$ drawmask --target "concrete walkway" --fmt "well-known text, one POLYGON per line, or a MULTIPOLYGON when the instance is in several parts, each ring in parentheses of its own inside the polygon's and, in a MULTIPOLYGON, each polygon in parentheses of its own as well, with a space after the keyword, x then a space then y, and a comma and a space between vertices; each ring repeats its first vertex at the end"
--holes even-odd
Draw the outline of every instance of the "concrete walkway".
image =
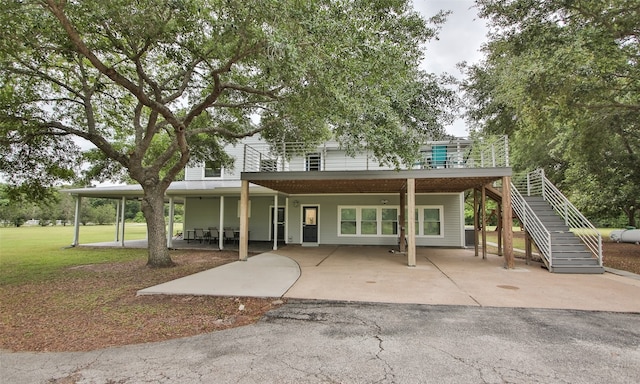
POLYGON ((181 295, 243 296, 260 297, 282 297, 289 288, 296 282, 300 275, 300 269, 297 263, 290 258, 270 253, 264 253, 259 255, 251 257, 246 261, 237 261, 178 279, 138 291, 138 295, 166 294, 181 295))
POLYGON ((459 249, 417 248, 417 267, 407 267, 405 254, 391 253, 389 247, 367 246, 323 246, 311 248, 296 246, 287 246, 278 250, 252 257, 246 262, 237 262, 143 290, 139 294, 183 294, 276 297, 303 299, 472 306, 570 309, 640 313, 640 280, 610 273, 599 275, 569 275, 548 273, 539 263, 525 264, 523 260, 516 259, 516 269, 508 270, 503 268, 503 258, 490 254, 486 260, 474 256, 473 250, 459 249))

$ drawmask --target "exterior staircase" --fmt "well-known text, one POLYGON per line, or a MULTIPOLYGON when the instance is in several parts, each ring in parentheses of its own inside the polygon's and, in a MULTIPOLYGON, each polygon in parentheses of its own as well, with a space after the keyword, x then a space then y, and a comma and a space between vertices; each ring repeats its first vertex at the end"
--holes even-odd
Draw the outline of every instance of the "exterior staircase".
POLYGON ((561 216, 557 214, 551 205, 540 196, 528 196, 523 198, 531 209, 537 216, 549 234, 551 254, 551 262, 546 262, 546 258, 542 258, 550 272, 558 273, 603 273, 604 269, 600 264, 598 258, 596 258, 581 239, 572 232, 561 216))
POLYGON ((515 216, 519 218, 528 234, 533 240, 540 252, 541 258, 550 272, 561 273, 599 274, 605 272, 602 263, 602 241, 601 236, 594 226, 581 214, 551 182, 545 178, 542 169, 528 174, 522 178, 514 179, 511 187, 512 203, 515 216))

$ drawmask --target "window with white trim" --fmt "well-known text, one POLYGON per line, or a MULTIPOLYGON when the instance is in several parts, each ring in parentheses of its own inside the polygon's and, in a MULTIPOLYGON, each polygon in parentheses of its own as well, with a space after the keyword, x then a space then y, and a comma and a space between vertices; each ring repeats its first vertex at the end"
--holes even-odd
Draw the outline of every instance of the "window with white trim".
MULTIPOLYGON (((399 206, 338 206, 338 236, 398 236, 398 218, 399 206)), ((423 237, 443 237, 443 206, 417 206, 415 212, 415 235, 423 237)), ((408 218, 407 214, 404 218, 408 218)))
POLYGON ((377 216, 378 208, 361 208, 360 223, 360 234, 365 235, 378 235, 378 223, 377 216))
POLYGON ((381 235, 397 235, 398 231, 398 208, 388 208, 384 207, 386 208, 381 208, 381 235))
POLYGON ((340 223, 339 234, 346 235, 355 235, 357 230, 356 208, 341 208, 340 211, 340 223))
POLYGON ((415 211, 415 232, 416 236, 439 237, 443 237, 443 206, 418 206, 415 211))
POLYGON ((397 236, 398 230, 398 208, 386 206, 339 206, 338 211, 339 223, 338 236, 397 236))
POLYGON ((321 154, 319 153, 309 153, 306 155, 305 164, 305 171, 320 171, 321 169, 321 154))
POLYGON ((441 236, 441 220, 442 222, 441 213, 441 209, 437 208, 429 207, 431 208, 422 208, 422 220, 423 225, 422 230, 423 235, 428 236, 441 236))
POLYGON ((213 161, 206 161, 204 165, 203 177, 206 179, 211 178, 221 178, 222 176, 223 170, 222 166, 218 163, 213 161))

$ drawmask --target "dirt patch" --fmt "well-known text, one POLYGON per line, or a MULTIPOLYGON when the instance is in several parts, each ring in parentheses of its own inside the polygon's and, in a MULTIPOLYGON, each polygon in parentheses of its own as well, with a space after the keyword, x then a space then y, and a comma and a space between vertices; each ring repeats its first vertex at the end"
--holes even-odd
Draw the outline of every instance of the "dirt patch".
POLYGON ((604 254, 603 262, 605 266, 634 273, 640 275, 640 245, 628 243, 603 242, 603 256, 604 254))
POLYGON ((1 286, 0 293, 2 300, 2 311, 0 315, 0 348, 15 351, 85 351, 114 346, 158 341, 210 332, 249 324, 260 319, 265 312, 281 304, 280 300, 256 298, 190 296, 136 296, 137 290, 237 260, 237 252, 185 251, 172 254, 176 267, 165 269, 148 269, 145 260, 77 266, 63 269, 55 279, 40 283, 1 286))

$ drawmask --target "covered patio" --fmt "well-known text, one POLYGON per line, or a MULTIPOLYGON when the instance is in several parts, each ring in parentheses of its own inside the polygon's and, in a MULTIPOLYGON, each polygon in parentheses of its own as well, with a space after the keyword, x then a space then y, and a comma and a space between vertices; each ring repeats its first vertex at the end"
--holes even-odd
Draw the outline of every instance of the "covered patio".
MULTIPOLYGON (((400 239, 407 239, 399 242, 399 253, 406 253, 407 266, 415 267, 417 259, 416 250, 415 220, 416 194, 423 193, 461 193, 468 190, 481 191, 482 197, 479 204, 484 213, 487 191, 495 181, 501 181, 501 191, 492 190, 500 195, 501 217, 501 250, 504 249, 504 267, 514 268, 512 237, 511 176, 511 167, 497 168, 451 168, 424 170, 409 170, 391 171, 387 170, 367 171, 331 171, 309 172, 302 171, 280 172, 242 172, 241 178, 239 259, 247 260, 249 217, 249 182, 291 196, 309 194, 329 194, 333 195, 356 194, 385 194, 398 193, 400 202, 399 221, 407 226, 401 224, 398 232, 400 239)), ((484 246, 483 258, 486 257, 486 246, 484 246)), ((474 202, 474 214, 478 211, 474 202)), ((478 241, 476 231, 476 255, 478 241)), ((483 213, 482 222, 486 219, 483 213)))

